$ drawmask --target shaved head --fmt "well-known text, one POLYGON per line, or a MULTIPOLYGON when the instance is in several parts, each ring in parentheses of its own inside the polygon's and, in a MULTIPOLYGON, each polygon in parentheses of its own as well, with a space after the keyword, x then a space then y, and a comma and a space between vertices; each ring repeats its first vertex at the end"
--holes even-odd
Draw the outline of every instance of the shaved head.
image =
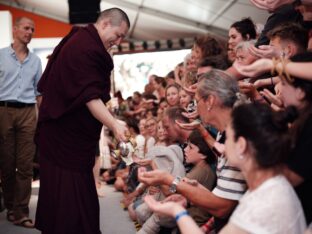
POLYGON ((101 12, 97 20, 97 23, 102 20, 105 19, 109 19, 112 26, 120 26, 123 21, 125 22, 128 28, 130 28, 130 22, 128 17, 126 13, 122 10, 118 8, 109 8, 111 9, 107 9, 101 12))

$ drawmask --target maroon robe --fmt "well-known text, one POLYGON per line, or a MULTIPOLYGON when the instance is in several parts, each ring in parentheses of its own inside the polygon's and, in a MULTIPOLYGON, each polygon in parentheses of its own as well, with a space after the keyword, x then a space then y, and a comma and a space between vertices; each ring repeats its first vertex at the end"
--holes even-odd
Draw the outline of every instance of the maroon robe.
POLYGON ((113 67, 113 62, 106 50, 94 26, 90 25, 83 28, 74 27, 70 33, 65 37, 55 49, 49 61, 46 69, 38 85, 38 90, 42 93, 43 99, 40 107, 37 131, 35 139, 39 149, 40 175, 40 186, 36 217, 36 227, 44 233, 66 234, 71 233, 100 233, 99 224, 99 204, 92 171, 94 164, 96 145, 99 140, 102 124, 92 116, 86 105, 89 100, 101 98, 105 104, 110 98, 110 74, 113 67))

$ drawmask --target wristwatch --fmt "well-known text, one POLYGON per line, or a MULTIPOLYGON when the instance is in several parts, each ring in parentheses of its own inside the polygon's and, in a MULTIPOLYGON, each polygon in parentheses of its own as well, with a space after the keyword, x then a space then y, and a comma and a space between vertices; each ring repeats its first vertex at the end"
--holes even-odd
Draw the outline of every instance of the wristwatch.
POLYGON ((169 192, 173 194, 174 193, 176 193, 177 189, 177 185, 178 185, 182 178, 179 176, 175 177, 175 178, 171 184, 169 188, 169 192))

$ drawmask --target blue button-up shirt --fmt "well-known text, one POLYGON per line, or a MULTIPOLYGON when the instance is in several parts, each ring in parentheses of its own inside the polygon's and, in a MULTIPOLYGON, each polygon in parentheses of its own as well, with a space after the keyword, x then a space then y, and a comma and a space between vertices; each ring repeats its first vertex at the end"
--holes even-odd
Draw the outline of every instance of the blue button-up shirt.
POLYGON ((13 101, 25 103, 36 103, 36 96, 41 95, 37 90, 37 85, 39 80, 41 76, 42 71, 41 62, 38 56, 33 53, 29 52, 25 60, 21 63, 18 59, 15 52, 11 46, 1 49, 0 50, 0 101, 13 101))

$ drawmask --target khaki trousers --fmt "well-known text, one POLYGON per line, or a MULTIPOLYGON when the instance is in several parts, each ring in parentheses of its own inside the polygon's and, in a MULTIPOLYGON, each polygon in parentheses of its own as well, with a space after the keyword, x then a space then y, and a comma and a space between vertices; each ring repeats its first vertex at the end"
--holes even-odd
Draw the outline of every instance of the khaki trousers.
POLYGON ((35 154, 35 150, 34 137, 37 119, 36 110, 35 106, 20 108, 6 107, 0 106, 0 161, 1 179, 3 190, 4 204, 7 210, 12 210, 16 220, 29 215, 29 207, 28 207, 31 194, 32 170, 33 159, 35 154))

